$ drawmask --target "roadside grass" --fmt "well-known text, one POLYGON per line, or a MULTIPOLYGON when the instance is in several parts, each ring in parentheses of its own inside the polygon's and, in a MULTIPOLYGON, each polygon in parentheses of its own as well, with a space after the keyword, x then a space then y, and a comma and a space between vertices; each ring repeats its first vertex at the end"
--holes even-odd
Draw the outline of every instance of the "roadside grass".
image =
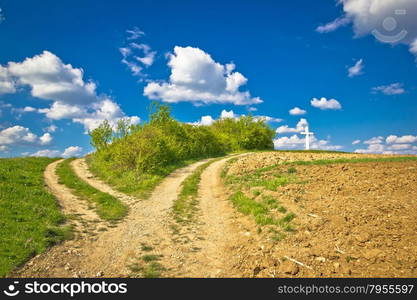
POLYGON ((267 225, 271 225, 276 226, 283 230, 288 232, 294 230, 293 226, 291 225, 291 221, 295 218, 295 214, 290 212, 291 213, 286 213, 287 211, 276 199, 271 196, 266 195, 262 196, 261 201, 256 201, 255 199, 251 198, 246 195, 241 191, 237 191, 229 197, 231 201, 238 211, 246 215, 252 216, 257 224, 261 226, 267 225), (278 212, 283 216, 277 217, 276 213, 272 214, 273 210, 278 212))
POLYGON ((161 277, 162 272, 166 270, 166 269, 163 265, 158 262, 156 262, 160 259, 161 255, 156 255, 148 254, 150 255, 146 255, 142 256, 142 261, 144 262, 136 262, 132 264, 128 267, 135 277, 152 278, 157 278, 161 277))
POLYGON ((146 262, 156 261, 160 259, 161 256, 160 255, 150 254, 146 254, 148 255, 143 255, 142 258, 143 261, 146 262))
POLYGON ((258 233, 263 232, 264 225, 272 235, 271 239, 275 241, 280 241, 286 237, 286 232, 291 232, 295 230, 292 220, 297 216, 294 213, 290 212, 274 197, 265 191, 277 191, 279 188, 288 184, 302 184, 303 182, 299 180, 296 174, 297 170, 293 167, 288 168, 286 171, 282 170, 277 171, 275 165, 260 168, 253 171, 238 175, 228 175, 228 171, 234 161, 223 168, 222 177, 225 184, 228 185, 233 194, 228 198, 238 211, 253 218, 258 227, 258 233))
POLYGON ((127 206, 118 199, 106 193, 104 193, 92 187, 77 176, 70 165, 70 163, 75 159, 67 159, 58 165, 57 172, 60 182, 70 188, 75 195, 94 204, 98 215, 103 219, 109 221, 116 221, 121 219, 127 214, 128 210, 127 206))
POLYGON ((253 172, 240 175, 230 175, 225 177, 225 183, 229 185, 238 185, 248 187, 263 187, 267 189, 272 191, 276 191, 278 187, 284 186, 291 183, 300 183, 297 178, 294 171, 290 172, 276 173, 270 172, 275 166, 273 167, 268 167, 257 170, 253 172))
POLYGON ((132 170, 121 173, 115 170, 109 169, 96 161, 92 160, 90 156, 86 156, 86 160, 90 170, 92 173, 106 182, 117 190, 126 194, 134 196, 143 199, 149 198, 154 188, 167 176, 177 169, 191 164, 198 161, 200 159, 195 159, 182 161, 172 165, 166 166, 158 171, 158 173, 151 174, 145 173, 138 174, 136 171, 132 170))
POLYGON ((174 215, 175 219, 178 223, 186 223, 191 221, 195 212, 197 208, 196 206, 198 202, 198 190, 201 179, 201 175, 206 168, 214 162, 219 160, 221 158, 216 158, 218 159, 213 159, 205 163, 200 166, 190 175, 184 180, 181 186, 181 191, 178 196, 174 203, 173 208, 174 215))
POLYGON ((153 247, 148 245, 144 243, 142 243, 141 246, 141 250, 144 251, 149 252, 147 251, 152 251, 153 249, 153 247))
POLYGON ((228 171, 231 165, 239 159, 236 157, 231 159, 230 159, 226 162, 224 167, 223 168, 221 172, 221 178, 226 178, 228 171))
POLYGON ((152 262, 146 266, 145 267, 143 271, 143 277, 146 278, 157 278, 161 277, 162 272, 166 270, 160 263, 156 262, 152 262))
POLYGON ((63 225, 66 219, 60 210, 55 197, 46 190, 43 177, 43 173, 47 165, 56 160, 49 158, 33 158, 0 159, 0 277, 6 276, 11 270, 27 261, 31 257, 45 251, 52 245, 72 237, 72 227, 63 225))

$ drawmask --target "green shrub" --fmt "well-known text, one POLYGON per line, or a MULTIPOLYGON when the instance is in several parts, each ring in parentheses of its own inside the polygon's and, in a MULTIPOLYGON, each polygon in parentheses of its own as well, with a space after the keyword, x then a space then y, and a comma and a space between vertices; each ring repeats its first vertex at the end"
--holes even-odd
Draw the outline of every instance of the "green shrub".
POLYGON ((106 121, 90 133, 92 144, 97 151, 89 156, 88 161, 93 172, 123 192, 144 196, 165 176, 177 167, 185 165, 187 161, 219 156, 236 151, 273 149, 273 139, 275 132, 261 120, 256 120, 250 116, 233 119, 219 119, 209 126, 198 126, 179 122, 173 119, 167 106, 154 103, 151 107, 150 122, 132 126, 121 120, 115 130, 109 138, 109 123, 106 121))

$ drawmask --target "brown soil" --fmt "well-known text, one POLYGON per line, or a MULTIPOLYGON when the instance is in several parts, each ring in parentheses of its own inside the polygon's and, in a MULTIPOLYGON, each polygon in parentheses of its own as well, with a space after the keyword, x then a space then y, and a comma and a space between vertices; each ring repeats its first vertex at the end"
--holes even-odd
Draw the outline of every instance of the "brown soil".
MULTIPOLYGON (((257 228, 254 223, 248 228, 254 237, 250 244, 245 245, 244 263, 241 267, 241 276, 270 277, 417 277, 417 212, 415 208, 417 201, 417 162, 401 162, 379 163, 368 163, 297 166, 297 177, 306 184, 292 184, 279 188, 277 192, 264 191, 274 196, 290 211, 294 212, 297 216, 293 221, 296 231, 288 234, 283 241, 274 242, 268 233, 256 234, 257 228)), ((285 172, 289 166, 281 166, 281 172, 285 172)), ((239 159, 249 161, 254 157, 239 159)), ((248 170, 255 168, 247 165, 248 170)))
POLYGON ((229 174, 241 174, 259 169, 265 167, 277 164, 281 164, 285 162, 302 161, 326 160, 341 159, 346 158, 351 159, 355 158, 382 157, 392 157, 392 155, 359 154, 347 153, 313 153, 291 152, 259 152, 241 158, 232 165, 229 170, 229 174))

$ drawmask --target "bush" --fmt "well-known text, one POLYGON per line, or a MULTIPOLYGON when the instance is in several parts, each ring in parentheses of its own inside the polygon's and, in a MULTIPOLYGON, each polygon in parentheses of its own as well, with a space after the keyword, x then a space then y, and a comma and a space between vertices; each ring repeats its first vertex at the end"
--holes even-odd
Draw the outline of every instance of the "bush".
POLYGON ((154 186, 160 178, 164 177, 177 167, 185 164, 187 160, 193 160, 224 155, 230 152, 246 150, 260 150, 273 149, 273 139, 275 132, 261 120, 255 120, 250 116, 233 119, 219 119, 209 126, 198 126, 179 122, 171 117, 169 107, 154 103, 151 108, 150 121, 139 125, 130 126, 124 121, 120 121, 114 133, 106 121, 90 133, 92 144, 97 151, 89 156, 88 160, 93 171, 111 183, 118 185, 123 185, 124 192, 132 191, 132 180, 143 186, 154 186), (129 182, 117 184, 120 178, 124 178, 129 182))

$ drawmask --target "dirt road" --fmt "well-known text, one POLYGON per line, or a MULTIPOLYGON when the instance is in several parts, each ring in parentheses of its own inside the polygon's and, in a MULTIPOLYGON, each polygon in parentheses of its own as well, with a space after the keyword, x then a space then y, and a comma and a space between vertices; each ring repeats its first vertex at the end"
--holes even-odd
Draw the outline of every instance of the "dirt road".
POLYGON ((76 161, 71 165, 79 176, 95 187, 118 197, 130 206, 129 215, 118 224, 108 224, 97 219, 92 210, 85 209, 83 202, 72 195, 69 190, 59 184, 55 171, 58 162, 51 164, 45 172, 45 179, 48 186, 59 201, 65 212, 80 215, 82 227, 77 228, 82 230, 74 240, 67 241, 50 249, 49 251, 34 258, 21 269, 15 272, 12 276, 29 277, 117 277, 134 276, 131 266, 139 262, 142 256, 151 254, 143 250, 145 243, 148 250, 152 248, 152 255, 161 255, 159 263, 167 269, 176 264, 173 246, 171 242, 170 218, 171 208, 179 190, 182 181, 196 168, 206 161, 202 161, 175 171, 165 179, 154 191, 151 197, 147 200, 139 200, 115 191, 108 186, 91 176, 84 161, 81 159, 76 161), (94 231, 90 229, 91 225, 96 225, 94 231))
POLYGON ((237 218, 242 217, 237 215, 227 199, 220 175, 225 162, 231 158, 225 158, 211 164, 202 174, 199 189, 199 211, 196 218, 198 221, 185 227, 182 225, 174 235, 176 237, 173 242, 176 249, 178 260, 177 266, 167 275, 178 277, 201 277, 205 278, 218 277, 241 277, 242 272, 236 268, 241 257, 236 254, 240 244, 244 244, 248 242, 248 238, 245 234, 246 232, 242 227, 242 220, 237 223, 237 218))

